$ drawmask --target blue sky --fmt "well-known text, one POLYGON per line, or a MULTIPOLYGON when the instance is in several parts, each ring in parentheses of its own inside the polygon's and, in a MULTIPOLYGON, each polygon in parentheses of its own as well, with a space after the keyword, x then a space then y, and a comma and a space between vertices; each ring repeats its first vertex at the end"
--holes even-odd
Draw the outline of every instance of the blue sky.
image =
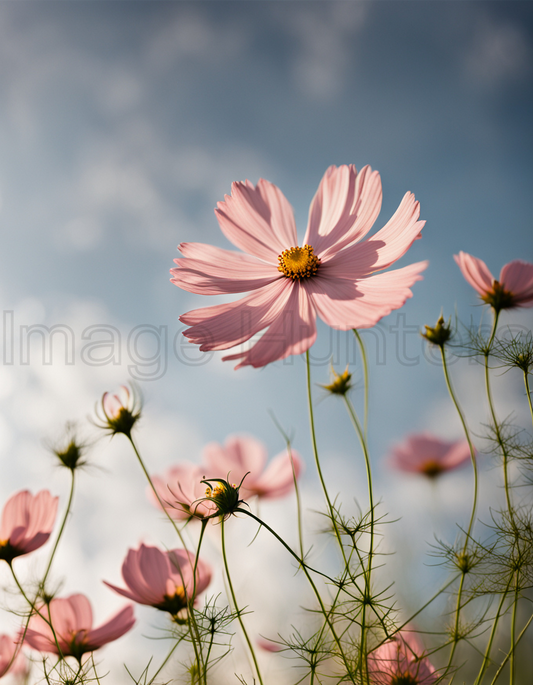
MULTIPOLYGON (((401 479, 402 494, 382 463, 389 446, 408 432, 429 428, 444 437, 458 437, 461 430, 448 404, 438 365, 426 363, 418 328, 456 310, 463 321, 478 320, 483 310, 452 260, 461 249, 485 260, 496 276, 503 264, 518 257, 532 261, 532 162, 533 10, 530 2, 48 2, 0 3, 0 299, 16 334, 12 354, 0 367, 0 447, 2 500, 16 489, 40 487, 51 471, 40 440, 59 432, 65 419, 84 419, 102 392, 131 377, 133 334, 141 325, 140 352, 161 362, 140 370, 156 379, 141 383, 147 402, 144 439, 156 471, 181 458, 198 459, 202 444, 236 432, 251 432, 266 442, 272 455, 283 445, 267 414, 270 409, 295 436, 295 445, 308 461, 307 487, 314 488, 305 407, 303 362, 298 358, 260 370, 234 370, 214 357, 205 363, 193 348, 179 346, 179 314, 223 299, 190 295, 168 283, 178 242, 197 241, 228 247, 212 211, 234 180, 266 178, 280 187, 293 206, 302 238, 309 204, 323 173, 330 164, 370 165, 381 172, 385 199, 377 228, 389 218, 408 189, 415 193, 427 223, 422 236, 399 264, 429 259, 431 264, 405 308, 380 322, 377 335, 367 334, 372 362, 371 444, 378 480, 394 514, 410 515, 406 501, 425 496, 417 484, 401 479), (18 346, 22 325, 67 325, 75 337, 75 364, 68 365, 57 352, 50 367, 40 362, 38 344, 25 365, 18 346), (88 326, 106 326, 118 330, 116 364, 91 368, 80 356, 88 326), (399 325, 406 332, 406 349, 398 351, 399 325)), ((334 401, 320 402, 319 432, 333 488, 365 498, 350 426, 334 401)), ((120 446, 97 447, 94 459, 112 472, 91 477, 80 495, 80 510, 89 511, 95 489, 116 495, 116 477, 142 492, 141 481, 121 472, 120 446), (117 451, 116 461, 108 461, 105 450, 117 451)), ((456 380, 477 429, 486 417, 477 392, 477 366, 462 361, 456 380)), ((314 369, 317 382, 327 382, 329 354, 339 342, 338 368, 344 368, 346 341, 321 325, 315 355, 323 360, 314 369)), ((505 409, 523 417, 519 380, 501 377, 505 409)), ((459 501, 471 485, 452 475, 443 489, 461 518, 468 507, 459 501)), ((135 517, 124 533, 124 548, 137 543, 137 525, 155 542, 157 535, 135 517)), ((99 555, 112 573, 122 552, 110 538, 99 555)), ((531 314, 518 311, 505 320, 530 328, 531 314)), ((90 566, 86 543, 79 545, 80 569, 90 566)), ((74 515, 73 530, 88 533, 89 523, 74 515)), ((120 495, 117 511, 128 501, 120 495)))

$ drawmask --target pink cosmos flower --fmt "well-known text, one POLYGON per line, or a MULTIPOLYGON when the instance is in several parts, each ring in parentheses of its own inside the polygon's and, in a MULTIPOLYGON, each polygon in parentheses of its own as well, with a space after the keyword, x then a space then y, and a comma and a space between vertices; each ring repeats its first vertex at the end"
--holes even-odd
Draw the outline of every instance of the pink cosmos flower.
POLYGON ((83 654, 93 651, 119 638, 131 629, 135 622, 132 605, 126 606, 108 621, 97 628, 92 628, 93 620, 92 610, 89 600, 83 594, 75 594, 65 598, 52 599, 48 606, 41 605, 38 611, 49 619, 53 626, 57 642, 49 625, 39 614, 34 614, 30 620, 25 640, 32 648, 44 652, 59 654, 58 645, 63 656, 72 656, 80 661, 83 654))
POLYGON ((417 637, 412 633, 402 631, 399 635, 386 642, 368 656, 368 669, 372 685, 413 685, 433 685, 438 679, 438 675, 432 665, 427 658, 422 657, 424 650, 417 637))
POLYGON ((138 603, 152 606, 175 616, 192 602, 196 601, 197 595, 204 591, 210 583, 212 574, 210 566, 199 558, 196 569, 196 586, 194 582, 194 573, 195 555, 181 548, 163 552, 159 548, 141 544, 138 550, 130 549, 122 566, 122 576, 128 589, 123 589, 104 581, 106 585, 118 593, 138 603))
POLYGON ((48 490, 42 490, 34 496, 27 490, 18 493, 11 497, 4 506, 0 527, 0 558, 10 563, 16 557, 33 551, 46 543, 52 531, 56 516, 58 503, 58 497, 53 497, 48 490))
MULTIPOLYGON (((283 497, 294 489, 293 468, 291 462, 291 454, 285 451, 273 458, 266 468, 267 454, 264 445, 253 437, 243 436, 231 436, 226 439, 224 446, 214 442, 209 444, 204 448, 203 457, 206 475, 210 478, 218 477, 223 478, 229 477, 232 482, 239 483, 248 472, 240 489, 240 494, 244 499, 256 496, 266 499, 271 499, 283 497)), ((298 478, 303 468, 303 462, 300 456, 295 452, 291 450, 295 476, 298 478)))
POLYGON ((0 635, 0 678, 4 676, 8 672, 12 675, 22 676, 28 673, 28 669, 26 658, 23 653, 19 651, 19 646, 18 642, 8 635, 0 635))
MULTIPOLYGON (((176 520, 188 520, 192 517, 199 519, 206 518, 213 515, 217 509, 216 505, 206 497, 206 484, 201 482, 205 475, 205 470, 195 464, 188 462, 183 462, 171 468, 162 476, 152 476, 152 482, 168 514, 176 520)), ((148 496, 156 506, 160 507, 160 503, 152 490, 148 489, 148 496)))
POLYGON ((479 259, 461 251, 454 258, 467 282, 477 291, 483 301, 491 306, 497 311, 508 308, 519 307, 533 307, 533 264, 520 260, 515 260, 503 266, 500 273, 499 280, 495 280, 485 263, 479 259))
POLYGON ((209 295, 252 292, 238 301, 195 310, 181 316, 179 320, 190 326, 183 334, 203 350, 226 350, 245 342, 261 331, 267 331, 250 349, 223 358, 240 361, 236 368, 247 365, 258 367, 308 350, 315 341, 317 315, 329 326, 342 330, 372 327, 383 317, 404 304, 427 262, 421 262, 383 274, 374 274, 397 261, 420 235, 424 222, 419 221, 419 205, 411 192, 405 195, 394 215, 384 227, 365 242, 361 243, 380 213, 382 194, 380 176, 367 165, 359 173, 351 166, 332 167, 327 170, 311 203, 308 226, 302 247, 298 247, 293 211, 282 192, 274 185, 263 179, 255 186, 248 181, 233 184, 231 193, 215 210, 222 232, 241 252, 234 252, 200 243, 183 243, 178 247, 184 257, 174 260, 178 267, 171 269, 173 283, 190 292, 209 295))
POLYGON ((131 391, 127 386, 122 385, 116 393, 105 392, 101 401, 101 413, 97 412, 100 426, 110 431, 112 435, 119 433, 123 433, 128 436, 131 436, 131 431, 141 414, 141 402, 138 393, 131 391))
POLYGON ((446 471, 452 470, 461 466, 470 460, 470 450, 467 440, 462 440, 449 442, 428 434, 409 435, 403 443, 397 445, 392 449, 391 463, 394 467, 402 471, 417 473, 433 478, 446 471))

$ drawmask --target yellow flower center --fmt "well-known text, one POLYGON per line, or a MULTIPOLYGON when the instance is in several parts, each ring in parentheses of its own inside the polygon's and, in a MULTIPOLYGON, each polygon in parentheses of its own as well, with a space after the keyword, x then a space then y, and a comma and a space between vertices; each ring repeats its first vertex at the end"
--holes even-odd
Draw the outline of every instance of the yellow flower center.
POLYGON ((279 263, 278 270, 287 277, 293 280, 310 277, 316 275, 321 261, 314 253, 313 247, 309 245, 301 247, 292 247, 282 252, 278 259, 279 263))
POLYGON ((423 474, 431 478, 438 476, 444 470, 442 464, 436 460, 430 458, 421 466, 421 470, 423 474))

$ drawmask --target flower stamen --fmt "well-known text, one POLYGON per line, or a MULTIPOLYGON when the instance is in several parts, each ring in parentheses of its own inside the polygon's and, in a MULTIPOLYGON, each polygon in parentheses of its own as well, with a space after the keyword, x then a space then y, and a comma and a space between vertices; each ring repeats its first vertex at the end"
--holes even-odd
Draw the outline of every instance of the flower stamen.
POLYGON ((279 263, 278 270, 287 277, 293 280, 298 280, 316 275, 321 261, 314 253, 314 248, 307 244, 302 247, 292 247, 282 252, 278 259, 279 263))

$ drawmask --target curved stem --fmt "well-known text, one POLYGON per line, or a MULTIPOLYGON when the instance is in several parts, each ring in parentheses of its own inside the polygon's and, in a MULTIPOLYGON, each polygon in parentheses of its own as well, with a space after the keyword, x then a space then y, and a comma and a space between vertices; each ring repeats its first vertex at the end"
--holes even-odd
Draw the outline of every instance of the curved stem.
POLYGON ((490 635, 485 651, 482 664, 474 685, 480 685, 490 661, 490 655, 500 617, 502 613, 504 605, 512 579, 510 579, 505 590, 502 594, 495 617, 494 617, 490 635))
POLYGON ((370 515, 370 537, 367 568, 365 576, 365 595, 362 610, 361 633, 361 642, 360 661, 366 675, 367 683, 369 679, 368 671, 366 663, 367 659, 366 652, 366 636, 367 632, 366 619, 366 606, 370 603, 371 593, 371 586, 372 564, 374 551, 375 517, 372 477, 370 460, 365 437, 358 418, 353 406, 347 395, 344 395, 345 404, 359 439, 364 456, 366 470, 369 499, 370 515))
POLYGON ((356 329, 353 329, 354 334, 359 346, 363 363, 364 381, 364 423, 363 421, 365 439, 366 439, 368 430, 368 417, 369 395, 369 383, 368 364, 365 346, 363 341, 359 333, 356 329))
POLYGON ((495 685, 496 682, 503 669, 515 650, 518 644, 527 631, 529 627, 533 620, 533 615, 531 615, 526 624, 518 636, 515 642, 510 651, 500 665, 490 685, 495 685))
POLYGON ((331 519, 341 552, 345 566, 347 562, 346 556, 339 529, 337 523, 334 510, 329 496, 323 476, 319 459, 314 419, 314 414, 312 400, 311 375, 309 351, 307 349, 306 354, 307 384, 308 403, 312 445, 316 468, 328 508, 331 519))
POLYGON ((349 665, 347 658, 339 638, 330 619, 329 613, 326 609, 318 589, 311 576, 310 571, 317 573, 325 577, 326 579, 331 580, 327 575, 309 567, 271 527, 252 513, 246 510, 238 508, 236 512, 242 513, 254 519, 269 531, 300 564, 305 575, 314 593, 326 621, 339 650, 340 655, 347 670, 347 674, 351 681, 355 685, 356 682, 354 678, 353 671, 349 665))
POLYGON ((524 379, 526 394, 527 396, 530 409, 531 416, 533 422, 533 407, 531 395, 531 392, 529 384, 529 379, 528 377, 529 375, 527 371, 524 371, 524 379))
POLYGON ((260 685, 264 685, 260 670, 252 643, 245 628, 241 612, 238 606, 234 589, 229 570, 226 551, 224 518, 222 516, 220 520, 221 530, 221 542, 224 567, 234 608, 251 656, 260 685))
POLYGON ((519 591, 518 572, 515 578, 515 589, 511 622, 511 633, 510 637, 511 639, 510 662, 510 685, 514 685, 515 681, 515 653, 516 625, 517 611, 519 595, 519 591))

